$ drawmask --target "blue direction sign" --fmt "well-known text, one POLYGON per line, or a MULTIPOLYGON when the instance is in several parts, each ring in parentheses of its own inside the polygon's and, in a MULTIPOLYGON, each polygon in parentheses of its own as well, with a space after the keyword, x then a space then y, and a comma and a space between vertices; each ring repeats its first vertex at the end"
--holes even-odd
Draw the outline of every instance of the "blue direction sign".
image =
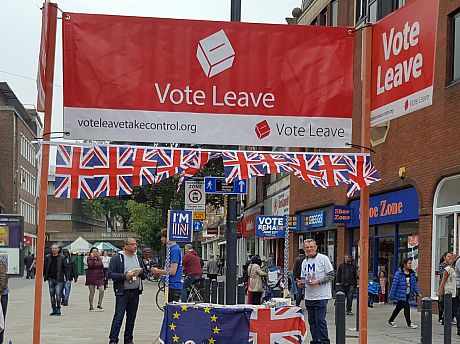
POLYGON ((193 223, 193 230, 194 232, 198 232, 202 231, 203 227, 203 222, 200 220, 194 220, 193 223))
POLYGON ((169 236, 169 240, 179 242, 191 242, 192 240, 193 224, 193 220, 192 211, 170 211, 170 221, 169 236))
POLYGON ((225 178, 221 177, 205 177, 205 193, 222 194, 246 194, 247 190, 247 179, 235 180, 230 184, 226 184, 225 178))

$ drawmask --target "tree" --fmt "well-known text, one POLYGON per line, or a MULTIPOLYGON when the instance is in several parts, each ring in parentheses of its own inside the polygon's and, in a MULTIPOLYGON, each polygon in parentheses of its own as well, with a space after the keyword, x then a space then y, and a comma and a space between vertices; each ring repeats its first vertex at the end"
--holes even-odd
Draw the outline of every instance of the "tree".
POLYGON ((131 215, 131 221, 130 226, 133 231, 138 234, 143 243, 153 248, 158 249, 161 245, 159 233, 162 227, 160 209, 156 209, 144 203, 139 203, 133 200, 129 200, 127 203, 127 208, 131 215))
POLYGON ((112 231, 114 228, 114 219, 122 223, 122 228, 127 231, 129 224, 131 215, 126 205, 127 199, 119 197, 104 197, 91 200, 87 200, 82 202, 83 212, 88 215, 92 215, 105 217, 107 224, 112 231))

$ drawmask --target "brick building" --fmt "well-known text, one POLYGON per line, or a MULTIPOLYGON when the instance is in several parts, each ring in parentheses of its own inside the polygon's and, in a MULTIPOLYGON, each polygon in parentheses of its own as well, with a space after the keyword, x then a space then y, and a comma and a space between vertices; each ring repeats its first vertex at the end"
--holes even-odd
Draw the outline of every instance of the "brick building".
POLYGON ((41 135, 42 124, 36 111, 24 107, 6 82, 0 82, 0 178, 0 213, 24 215, 24 243, 26 251, 35 252, 38 202, 38 192, 37 188, 38 174, 38 167, 36 156, 38 147, 31 142, 41 135))
MULTIPOLYGON (((460 203, 460 135, 458 129, 460 120, 460 0, 440 0, 434 84, 433 105, 372 128, 371 137, 373 151, 372 158, 383 179, 371 187, 370 252, 368 272, 373 275, 384 269, 391 277, 399 261, 404 257, 412 257, 418 268, 418 277, 423 295, 436 296, 439 277, 437 273, 439 259, 443 252, 448 250, 459 253, 460 203), (397 207, 400 211, 391 211, 397 207)), ((349 253, 359 260, 357 248, 359 237, 359 221, 355 210, 353 220, 347 225, 332 224, 331 220, 332 205, 351 205, 352 209, 359 210, 359 197, 351 199, 346 198, 346 186, 321 191, 291 176, 290 187, 290 214, 311 214, 324 211, 325 219, 323 228, 291 233, 292 243, 290 255, 292 261, 300 240, 310 237, 317 239, 320 250, 330 256, 336 266, 342 262, 344 253, 349 253)), ((303 2, 302 9, 293 10, 294 19, 288 19, 288 23, 300 25, 334 25, 359 27, 365 22, 375 22, 405 4, 409 0, 333 0, 312 0, 303 2)), ((361 87, 360 74, 361 52, 361 35, 359 29, 356 33, 353 118, 353 143, 360 143, 361 111, 361 87)))

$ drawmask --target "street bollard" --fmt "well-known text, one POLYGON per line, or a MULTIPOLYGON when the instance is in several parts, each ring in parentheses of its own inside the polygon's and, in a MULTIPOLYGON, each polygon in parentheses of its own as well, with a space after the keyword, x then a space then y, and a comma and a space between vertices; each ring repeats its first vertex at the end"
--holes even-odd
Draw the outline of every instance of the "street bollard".
POLYGON ((224 288, 225 286, 224 281, 219 281, 218 284, 218 304, 224 305, 224 288))
POLYGON ((422 299, 421 318, 421 344, 432 344, 432 301, 430 298, 426 297, 422 299))
POLYGON ((346 334, 345 307, 345 294, 342 292, 336 292, 335 309, 335 314, 336 336, 336 344, 345 344, 346 334))
POLYGON ((211 283, 211 303, 216 304, 217 302, 217 280, 212 280, 211 283))
POLYGON ((357 287, 356 290, 357 294, 356 305, 356 331, 360 332, 359 331, 359 287, 357 287))
POLYGON ((237 304, 245 304, 245 288, 244 284, 238 284, 237 289, 237 304))
POLYGON ((205 303, 209 303, 210 301, 210 279, 207 278, 204 280, 203 299, 205 303))
POLYGON ((452 336, 452 316, 453 318, 452 311, 452 293, 448 292, 444 294, 444 314, 443 318, 444 326, 444 343, 447 344, 451 344, 452 336))

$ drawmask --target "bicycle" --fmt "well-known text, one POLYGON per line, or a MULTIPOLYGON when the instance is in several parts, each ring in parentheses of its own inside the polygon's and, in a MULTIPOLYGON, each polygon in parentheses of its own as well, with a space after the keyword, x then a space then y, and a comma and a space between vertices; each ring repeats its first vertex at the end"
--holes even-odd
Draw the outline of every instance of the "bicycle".
MULTIPOLYGON (((187 288, 188 292, 187 303, 200 303, 204 302, 203 296, 201 295, 200 290, 201 280, 198 280, 191 285, 187 288)), ((158 289, 155 298, 156 304, 159 309, 164 312, 165 308, 165 287, 161 278, 158 282, 158 289)))

